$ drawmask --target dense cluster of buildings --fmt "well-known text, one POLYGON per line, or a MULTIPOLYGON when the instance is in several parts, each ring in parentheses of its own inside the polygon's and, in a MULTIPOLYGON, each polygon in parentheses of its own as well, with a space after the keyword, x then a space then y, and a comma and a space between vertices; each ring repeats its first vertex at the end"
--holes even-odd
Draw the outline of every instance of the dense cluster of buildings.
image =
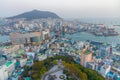
POLYGON ((39 48, 38 46, 37 48, 37 44, 41 44, 44 41, 48 41, 46 40, 50 38, 49 32, 50 33, 49 29, 45 29, 42 31, 37 32, 23 33, 14 33, 10 34, 12 45, 6 46, 5 45, 0 47, 0 71, 1 75, 0 76, 0 80, 8 80, 8 79, 12 80, 10 79, 14 80, 18 80, 23 72, 24 71, 23 67, 26 66, 32 66, 34 59, 36 59, 36 54, 39 48))
POLYGON ((92 31, 94 27, 90 28, 88 26, 90 25, 86 25, 78 22, 70 22, 72 21, 65 22, 67 21, 52 19, 54 20, 49 19, 45 19, 28 21, 24 21, 24 19, 19 19, 21 20, 11 20, 13 21, 4 20, 10 25, 2 24, 5 26, 0 30, 4 30, 4 32, 0 31, 0 33, 10 33, 10 37, 12 44, 13 45, 6 46, 2 45, 1 47, 0 45, 0 80, 18 80, 19 78, 23 78, 22 75, 22 74, 24 71, 24 66, 31 66, 34 64, 34 60, 38 60, 41 61, 49 57, 56 55, 61 55, 65 56, 69 55, 72 56, 77 63, 87 68, 88 68, 92 69, 96 71, 100 74, 107 79, 118 80, 120 79, 120 44, 115 45, 117 46, 112 46, 111 44, 98 42, 92 41, 79 41, 71 39, 65 38, 65 33, 73 33, 78 30, 79 32, 79 29, 84 30, 92 31), (51 32, 55 33, 51 35, 51 32), (74 29, 73 27, 74 25, 74 29))
POLYGON ((48 29, 38 32, 22 33, 11 33, 10 36, 12 44, 16 45, 17 44, 28 44, 36 42, 37 43, 41 42, 42 40, 50 37, 49 32, 50 32, 49 29, 48 29))
POLYGON ((112 53, 116 53, 111 49, 116 49, 112 47, 108 44, 102 44, 98 42, 91 42, 91 43, 93 47, 92 48, 92 52, 89 48, 88 50, 84 49, 83 49, 81 53, 82 53, 80 57, 80 64, 85 67, 95 70, 99 73, 104 77, 107 79, 114 80, 119 80, 120 74, 120 69, 118 61, 120 61, 120 59, 119 55, 115 54, 112 53), (97 44, 99 48, 96 50, 94 49, 97 48, 97 44))
POLYGON ((18 32, 19 34, 19 32, 22 33, 30 32, 37 31, 42 31, 44 29, 51 29, 52 30, 55 26, 59 27, 62 26, 63 22, 61 19, 53 19, 50 18, 46 19, 36 19, 29 21, 24 20, 26 19, 13 19, 15 20, 11 19, 13 20, 9 19, 5 19, 1 20, 3 21, 0 25, 1 26, 3 27, 0 27, 0 34, 4 34, 2 35, 7 34, 14 33, 18 32))
POLYGON ((117 53, 114 51, 119 51, 119 44, 115 47, 113 47, 109 44, 102 43, 93 41, 84 41, 86 42, 81 41, 77 41, 63 37, 62 38, 60 37, 52 36, 48 38, 43 35, 49 35, 49 30, 44 30, 42 34, 39 32, 24 33, 24 37, 23 35, 22 37, 23 33, 17 33, 11 34, 11 41, 13 38, 13 45, 9 46, 4 46, 0 47, 0 71, 2 75, 0 75, 1 80, 14 79, 18 79, 24 71, 23 67, 26 65, 27 66, 32 66, 33 63, 36 59, 40 61, 52 56, 57 55, 68 55, 72 56, 77 63, 87 68, 89 68, 95 70, 99 73, 104 77, 108 79, 118 80, 120 77, 120 68, 119 64, 120 58, 118 54, 114 54, 117 53), (43 38, 39 41, 41 42, 37 41, 24 42, 25 37, 26 38, 35 38, 33 37, 43 38), (33 42, 35 43, 40 43, 38 44, 40 45, 33 44, 33 42), (19 41, 17 40, 21 40, 21 42, 21 44, 19 41), (32 35, 30 35, 27 34, 31 34, 32 35), (13 36, 16 35, 18 36, 13 36), (25 44, 27 43, 28 45, 25 44), (17 77, 14 77, 15 76, 17 77))
POLYGON ((0 34, 1 34, 5 35, 3 34, 17 33, 15 32, 22 33, 31 32, 42 31, 44 29, 50 29, 50 31, 57 32, 58 32, 64 28, 61 27, 65 26, 64 29, 65 27, 65 32, 71 34, 78 32, 87 32, 93 34, 97 36, 116 36, 120 34, 115 30, 113 26, 109 26, 109 27, 103 24, 93 24, 81 22, 77 20, 71 21, 69 21, 61 19, 53 19, 49 18, 45 19, 35 19, 28 21, 23 18, 24 19, 20 18, 22 19, 5 19, 1 20, 3 21, 0 25, 1 26, 3 27, 0 27, 0 34))

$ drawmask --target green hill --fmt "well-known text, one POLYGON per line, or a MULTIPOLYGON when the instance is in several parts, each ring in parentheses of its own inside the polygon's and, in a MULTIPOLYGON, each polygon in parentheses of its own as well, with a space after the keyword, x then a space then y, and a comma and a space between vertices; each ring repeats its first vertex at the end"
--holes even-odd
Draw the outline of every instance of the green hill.
POLYGON ((26 12, 12 17, 8 17, 7 19, 12 19, 25 18, 28 20, 35 19, 48 18, 56 18, 60 19, 60 17, 54 13, 52 12, 46 11, 32 10, 33 11, 26 12))
POLYGON ((56 60, 62 59, 64 67, 65 67, 64 72, 67 76, 67 80, 77 80, 76 78, 80 79, 81 80, 105 80, 105 78, 104 78, 97 72, 93 70, 83 67, 75 62, 72 57, 68 56, 55 56, 53 57, 45 59, 47 60, 41 61, 36 61, 32 67, 31 68, 27 67, 25 67, 25 71, 23 75, 24 77, 29 76, 31 75, 32 79, 35 80, 39 80, 44 74, 46 72, 50 69, 56 64, 55 61, 56 60), (30 75, 28 74, 30 71, 31 73, 30 75))

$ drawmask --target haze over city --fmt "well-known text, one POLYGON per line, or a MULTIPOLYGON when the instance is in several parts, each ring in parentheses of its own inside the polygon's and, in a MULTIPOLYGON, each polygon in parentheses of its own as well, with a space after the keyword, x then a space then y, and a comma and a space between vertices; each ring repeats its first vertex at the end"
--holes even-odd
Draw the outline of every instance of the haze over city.
POLYGON ((28 11, 35 9, 43 11, 50 11, 54 12, 63 18, 92 18, 90 17, 95 18, 110 18, 108 17, 112 18, 116 17, 119 18, 120 16, 120 11, 119 6, 120 8, 119 4, 120 6, 120 0, 0 0, 0 17, 7 17, 12 16, 28 11))
POLYGON ((120 80, 120 8, 120 0, 0 0, 0 80, 120 80))

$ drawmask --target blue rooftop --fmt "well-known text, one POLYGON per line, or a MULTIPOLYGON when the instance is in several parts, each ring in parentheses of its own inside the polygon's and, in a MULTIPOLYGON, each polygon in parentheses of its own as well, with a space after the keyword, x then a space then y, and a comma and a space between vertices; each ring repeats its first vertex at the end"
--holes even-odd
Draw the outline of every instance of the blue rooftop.
POLYGON ((92 41, 89 43, 96 45, 102 45, 102 43, 100 42, 92 41))

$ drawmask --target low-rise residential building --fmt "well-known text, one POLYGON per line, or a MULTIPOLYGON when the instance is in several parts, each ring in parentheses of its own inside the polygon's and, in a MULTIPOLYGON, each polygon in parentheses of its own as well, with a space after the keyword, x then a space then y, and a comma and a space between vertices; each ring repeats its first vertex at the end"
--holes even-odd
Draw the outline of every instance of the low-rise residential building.
POLYGON ((11 75, 13 71, 14 69, 15 71, 15 64, 16 60, 12 60, 14 61, 7 61, 4 65, 0 66, 0 72, 1 76, 0 74, 0 80, 8 80, 8 77, 11 76, 11 75))
POLYGON ((111 66, 106 64, 105 63, 102 67, 101 65, 100 71, 101 75, 105 77, 107 73, 111 70, 111 66))

